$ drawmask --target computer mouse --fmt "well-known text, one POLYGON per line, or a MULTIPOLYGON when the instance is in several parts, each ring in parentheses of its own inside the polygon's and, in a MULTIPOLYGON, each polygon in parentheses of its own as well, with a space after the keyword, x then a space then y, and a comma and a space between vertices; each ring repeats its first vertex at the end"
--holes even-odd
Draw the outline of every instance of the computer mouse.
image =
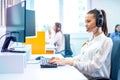
POLYGON ((43 58, 43 56, 39 56, 34 59, 36 60, 41 60, 39 59, 43 58))

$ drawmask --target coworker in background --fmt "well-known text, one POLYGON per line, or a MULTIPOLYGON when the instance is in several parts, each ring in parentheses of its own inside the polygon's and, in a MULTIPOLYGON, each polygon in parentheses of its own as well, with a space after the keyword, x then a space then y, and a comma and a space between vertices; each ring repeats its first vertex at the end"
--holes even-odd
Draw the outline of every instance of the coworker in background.
POLYGON ((109 37, 113 39, 119 39, 120 41, 120 24, 117 24, 115 27, 115 32, 114 33, 110 33, 109 37))
POLYGON ((61 23, 56 22, 53 27, 53 29, 55 33, 56 34, 52 37, 51 37, 52 33, 51 35, 51 30, 48 30, 49 38, 51 38, 50 40, 50 44, 52 44, 56 46, 57 48, 56 47, 56 52, 60 52, 60 51, 64 50, 64 36, 61 30, 62 26, 61 27, 61 23))
POLYGON ((94 9, 90 11, 86 14, 85 20, 85 24, 87 31, 88 32, 92 32, 93 34, 91 39, 90 39, 85 43, 83 45, 81 49, 81 52, 78 53, 81 53, 77 56, 69 59, 67 58, 60 58, 56 57, 50 58, 52 59, 48 62, 50 63, 62 65, 70 65, 75 67, 76 68, 82 73, 89 79, 93 78, 94 77, 104 77, 109 78, 110 76, 110 70, 111 60, 111 56, 110 58, 111 54, 112 46, 113 44, 111 39, 107 37, 108 31, 107 27, 106 14, 104 10, 100 10, 94 9))

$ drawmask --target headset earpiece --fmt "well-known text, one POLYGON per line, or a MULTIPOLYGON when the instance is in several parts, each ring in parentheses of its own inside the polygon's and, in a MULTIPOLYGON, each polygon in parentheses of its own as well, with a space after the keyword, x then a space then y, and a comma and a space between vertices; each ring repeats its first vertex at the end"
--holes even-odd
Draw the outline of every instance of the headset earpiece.
POLYGON ((96 10, 99 12, 97 17, 96 24, 97 27, 102 27, 103 25, 103 15, 101 10, 96 10))
POLYGON ((58 27, 58 31, 60 31, 62 29, 58 27))
POLYGON ((57 32, 60 31, 61 31, 61 23, 55 23, 57 28, 57 32))

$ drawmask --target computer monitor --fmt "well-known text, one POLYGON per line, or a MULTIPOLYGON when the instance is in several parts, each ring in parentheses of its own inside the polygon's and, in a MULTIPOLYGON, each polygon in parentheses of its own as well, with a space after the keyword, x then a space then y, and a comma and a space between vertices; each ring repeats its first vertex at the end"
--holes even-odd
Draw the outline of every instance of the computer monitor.
POLYGON ((13 6, 7 8, 6 13, 6 35, 7 33, 6 38, 2 47, 1 52, 7 52, 8 51, 8 47, 10 43, 11 39, 12 41, 21 42, 25 42, 25 34, 26 22, 26 18, 25 20, 26 16, 25 18, 26 12, 26 2, 25 1, 21 2, 13 6))
POLYGON ((20 3, 16 5, 9 8, 7 8, 6 24, 7 28, 7 32, 12 32, 12 36, 13 34, 16 38, 16 42, 25 42, 25 37, 34 36, 36 35, 35 24, 35 11, 34 10, 26 9, 22 7, 23 5, 23 3, 20 3))
POLYGON ((21 2, 13 6, 7 8, 6 17, 6 38, 2 47, 1 52, 5 52, 9 51, 8 48, 9 45, 11 40, 17 42, 25 42, 26 36, 35 36, 35 12, 31 10, 26 10, 26 1, 22 1, 24 2, 21 2))
POLYGON ((15 37, 17 38, 16 41, 19 42, 25 42, 25 37, 34 36, 36 35, 35 24, 35 11, 34 10, 26 9, 24 9, 26 8, 22 6, 26 6, 22 4, 24 3, 20 3, 16 5, 9 8, 7 8, 6 24, 7 28, 7 32, 12 32, 15 37))
POLYGON ((26 9, 26 37, 36 36, 34 35, 36 35, 35 22, 35 11, 33 10, 26 9))
POLYGON ((14 41, 19 42, 25 42, 25 37, 26 29, 25 31, 26 28, 26 24, 25 26, 26 22, 26 2, 24 1, 22 2, 21 2, 13 6, 7 8, 6 13, 6 33, 10 33, 10 36, 14 37, 15 38, 17 39, 14 41))

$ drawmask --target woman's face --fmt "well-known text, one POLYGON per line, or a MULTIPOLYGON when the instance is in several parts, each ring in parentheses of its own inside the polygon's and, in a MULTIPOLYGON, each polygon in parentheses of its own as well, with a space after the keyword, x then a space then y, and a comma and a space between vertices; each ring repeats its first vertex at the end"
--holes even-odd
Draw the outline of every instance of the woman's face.
POLYGON ((94 32, 94 28, 96 28, 96 20, 94 16, 94 14, 87 14, 85 18, 85 26, 87 31, 90 32, 94 32))
POLYGON ((119 26, 116 28, 119 33, 120 31, 120 26, 119 26))
POLYGON ((53 29, 56 33, 57 28, 55 24, 53 27, 53 29))

